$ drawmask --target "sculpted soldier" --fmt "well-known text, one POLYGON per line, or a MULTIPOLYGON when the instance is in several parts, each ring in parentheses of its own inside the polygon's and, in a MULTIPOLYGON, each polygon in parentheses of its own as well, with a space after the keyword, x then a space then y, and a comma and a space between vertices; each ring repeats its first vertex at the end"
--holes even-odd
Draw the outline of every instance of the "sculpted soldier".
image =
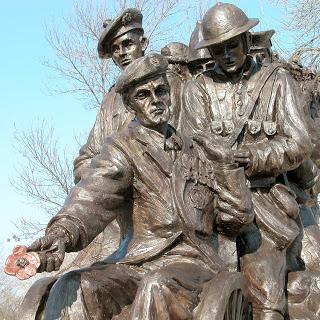
MULTIPOLYGON (((123 70, 134 60, 144 55, 148 43, 147 39, 144 35, 144 31, 142 27, 142 15, 140 11, 136 9, 128 9, 123 12, 114 20, 107 20, 104 24, 104 30, 101 35, 98 45, 99 58, 106 59, 111 58, 118 67, 123 70)), ((113 85, 104 98, 102 105, 97 116, 96 121, 89 135, 87 143, 80 149, 79 155, 74 162, 74 178, 76 183, 80 180, 82 170, 89 166, 90 162, 94 155, 99 154, 106 137, 126 126, 132 119, 132 115, 127 111, 122 102, 120 95, 116 93, 113 85)))
POLYGON ((203 40, 202 23, 201 21, 197 21, 196 26, 190 37, 188 57, 188 63, 189 69, 193 77, 195 77, 200 74, 207 69, 208 65, 212 66, 213 61, 212 57, 209 52, 206 48, 196 49, 196 45, 203 40))
POLYGON ((258 19, 249 19, 242 10, 231 4, 218 3, 214 7, 208 10, 203 19, 203 32, 204 40, 197 45, 198 49, 207 48, 216 62, 215 68, 206 72, 195 80, 187 83, 185 87, 185 103, 182 118, 182 128, 189 134, 201 132, 211 136, 221 135, 225 145, 233 148, 236 161, 243 166, 251 188, 256 223, 238 239, 238 252, 240 256, 240 267, 247 279, 252 302, 254 319, 284 319, 286 304, 285 292, 286 274, 286 250, 299 233, 299 228, 295 220, 298 216, 299 209, 293 193, 286 184, 286 172, 294 169, 310 157, 312 147, 296 84, 285 70, 275 64, 262 65, 255 62, 249 55, 250 41, 250 29, 259 23, 258 19))
MULTIPOLYGON (((148 44, 148 40, 144 35, 144 31, 142 27, 142 21, 143 17, 140 11, 134 8, 130 8, 123 11, 118 17, 113 20, 106 20, 104 24, 104 29, 100 37, 97 50, 101 59, 112 59, 117 66, 123 70, 134 60, 143 56, 148 44)), ((95 123, 89 134, 87 142, 79 151, 79 155, 74 162, 74 177, 75 183, 80 181, 83 170, 89 166, 91 161, 94 156, 100 153, 103 144, 106 138, 115 132, 127 126, 133 118, 133 114, 127 111, 123 104, 121 97, 115 90, 113 85, 104 98, 100 109, 97 115, 95 123)), ((112 249, 107 250, 103 249, 110 246, 110 238, 118 237, 120 239, 118 248, 114 255, 119 254, 125 247, 129 237, 128 232, 130 221, 127 225, 121 222, 122 228, 119 235, 118 220, 111 225, 85 250, 78 254, 74 262, 78 265, 82 265, 96 260, 95 256, 101 256, 105 254, 109 254, 112 249)))
POLYGON ((256 61, 257 62, 265 63, 269 63, 272 62, 272 53, 271 49, 272 45, 271 39, 275 32, 274 30, 267 30, 263 31, 257 32, 252 32, 251 35, 252 39, 251 40, 250 53, 256 61))
POLYGON ((49 271, 60 267, 66 251, 82 250, 117 216, 125 215, 127 220, 132 220, 133 226, 130 243, 124 257, 113 262, 105 261, 90 267, 65 273, 52 287, 46 302, 44 319, 110 319, 121 312, 118 319, 146 320, 155 319, 193 319, 192 313, 198 302, 204 284, 214 277, 218 271, 225 270, 225 265, 211 241, 213 233, 236 234, 253 221, 250 193, 245 180, 244 170, 235 163, 231 149, 226 148, 213 139, 195 138, 199 144, 180 135, 172 126, 168 125, 170 97, 169 86, 165 76, 168 65, 166 59, 162 55, 154 54, 136 60, 129 65, 118 80, 115 90, 122 94, 124 105, 137 117, 128 127, 108 138, 100 154, 93 159, 89 168, 84 171, 81 181, 73 188, 62 209, 48 224, 45 236, 36 241, 28 249, 32 251, 42 251, 47 255, 42 268, 49 271), (200 162, 197 150, 202 150, 208 158, 207 162, 200 162), (133 210, 127 209, 133 198, 133 210))
POLYGON ((182 94, 185 82, 192 77, 191 76, 187 63, 188 53, 189 49, 187 45, 177 42, 171 42, 161 49, 161 54, 168 59, 169 65, 167 74, 167 78, 170 86, 171 98, 171 113, 170 122, 175 128, 180 129, 180 116, 182 105, 182 94))

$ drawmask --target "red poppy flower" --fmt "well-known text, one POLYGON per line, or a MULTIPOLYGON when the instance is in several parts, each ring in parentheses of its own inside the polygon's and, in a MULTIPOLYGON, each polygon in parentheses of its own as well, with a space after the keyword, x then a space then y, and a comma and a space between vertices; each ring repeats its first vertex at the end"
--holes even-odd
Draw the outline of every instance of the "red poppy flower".
POLYGON ((40 259, 38 254, 34 252, 27 252, 27 247, 22 245, 14 247, 12 254, 8 257, 6 261, 4 270, 8 275, 12 275, 17 277, 18 279, 23 280, 27 279, 33 276, 37 273, 37 270, 40 265, 40 259))

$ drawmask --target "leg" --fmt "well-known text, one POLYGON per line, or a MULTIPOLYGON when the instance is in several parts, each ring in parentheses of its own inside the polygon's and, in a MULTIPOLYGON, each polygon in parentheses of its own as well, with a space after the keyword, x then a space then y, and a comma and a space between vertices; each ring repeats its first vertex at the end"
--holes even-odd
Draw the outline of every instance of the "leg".
POLYGON ((284 293, 286 273, 286 250, 279 250, 276 246, 263 232, 256 229, 261 240, 260 246, 254 251, 243 255, 240 259, 240 268, 247 280, 250 301, 252 302, 253 310, 253 320, 280 320, 284 319, 285 301, 285 293, 284 293))
POLYGON ((132 307, 131 320, 149 320, 154 319, 161 320, 176 319, 183 320, 192 319, 193 310, 199 302, 199 294, 201 293, 204 283, 210 280, 215 275, 212 271, 196 261, 194 262, 177 262, 166 266, 156 271, 152 271, 142 280, 132 307))
POLYGON ((111 264, 72 271, 67 273, 60 278, 51 289, 45 309, 45 320, 67 319, 70 320, 92 319, 94 320, 111 319, 113 315, 120 313, 123 307, 133 302, 140 279, 141 275, 132 268, 125 265, 115 265, 111 264))

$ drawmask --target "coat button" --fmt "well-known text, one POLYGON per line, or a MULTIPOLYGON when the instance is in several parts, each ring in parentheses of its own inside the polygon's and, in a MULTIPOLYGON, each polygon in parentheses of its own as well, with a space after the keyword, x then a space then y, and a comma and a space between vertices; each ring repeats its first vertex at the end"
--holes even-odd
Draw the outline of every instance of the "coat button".
POLYGON ((244 103, 240 100, 238 100, 237 103, 238 106, 242 106, 243 104, 244 103))

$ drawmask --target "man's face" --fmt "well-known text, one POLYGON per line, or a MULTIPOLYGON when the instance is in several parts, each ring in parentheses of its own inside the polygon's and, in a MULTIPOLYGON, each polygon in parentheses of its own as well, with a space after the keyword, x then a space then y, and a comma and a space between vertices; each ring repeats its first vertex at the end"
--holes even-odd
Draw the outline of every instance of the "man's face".
POLYGON ((218 45, 215 45, 208 47, 209 51, 212 56, 216 61, 216 62, 225 72, 230 73, 235 73, 245 64, 247 54, 246 53, 242 35, 239 35, 224 42, 218 45))
POLYGON ((126 33, 119 37, 114 39, 111 45, 111 53, 114 63, 122 69, 124 69, 133 61, 138 58, 142 57, 146 48, 147 43, 147 39, 140 34, 142 33, 137 30, 133 30, 126 33))
POLYGON ((164 76, 159 76, 159 77, 145 81, 144 83, 137 85, 129 91, 127 103, 134 111, 138 120, 145 126, 154 129, 160 128, 169 121, 170 112, 169 114, 170 98, 170 91, 169 86, 164 76))

